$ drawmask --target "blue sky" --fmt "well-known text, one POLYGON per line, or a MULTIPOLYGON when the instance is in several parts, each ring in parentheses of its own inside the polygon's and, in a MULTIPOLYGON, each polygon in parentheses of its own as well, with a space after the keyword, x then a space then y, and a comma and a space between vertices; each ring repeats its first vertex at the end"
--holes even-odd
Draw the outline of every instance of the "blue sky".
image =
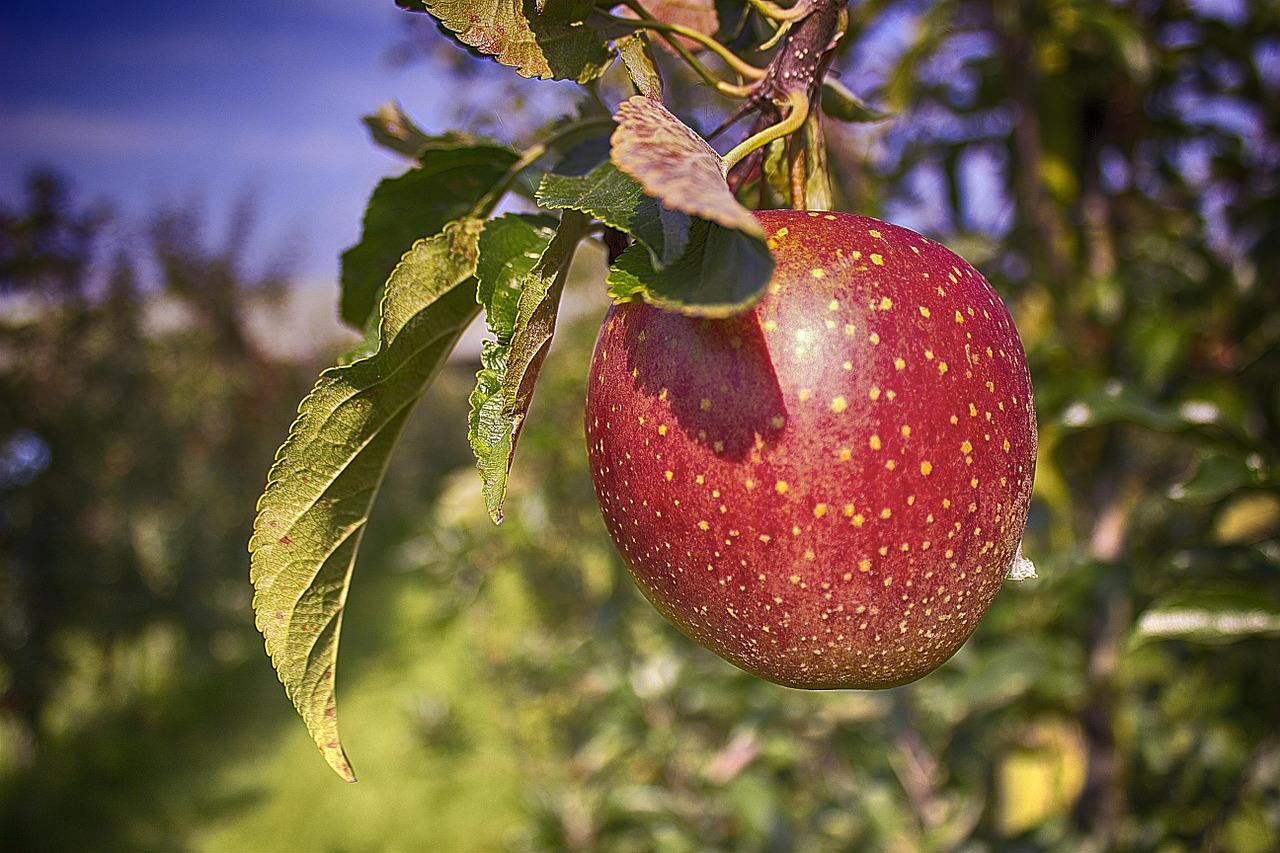
POLYGON ((338 253, 357 239, 364 202, 377 179, 404 167, 370 143, 358 118, 386 100, 396 99, 427 130, 443 130, 441 101, 449 87, 424 63, 397 69, 387 59, 407 15, 390 0, 215 0, 186 4, 148 0, 75 4, 42 0, 8 0, 0 5, 0 201, 16 205, 24 176, 37 165, 49 165, 70 178, 81 198, 111 200, 127 213, 142 215, 160 200, 204 199, 215 228, 236 200, 249 191, 258 202, 261 225, 258 241, 264 254, 296 244, 301 278, 335 281, 338 253))
MULTIPOLYGON (((1 0, 0 5, 0 204, 16 205, 24 176, 37 166, 48 165, 69 177, 81 198, 109 200, 140 219, 160 201, 204 200, 214 228, 240 197, 249 192, 259 206, 258 249, 264 258, 296 247, 299 277, 322 284, 336 282, 339 253, 358 239, 363 205, 378 178, 402 170, 404 164, 371 144, 358 118, 389 99, 398 99, 417 122, 431 132, 446 129, 452 99, 469 98, 482 106, 490 99, 473 84, 462 94, 428 62, 397 68, 387 58, 410 16, 389 0, 208 0, 177 4, 169 0, 118 0, 114 3, 69 3, 56 0, 1 0)), ((888 25, 850 78, 866 84, 869 69, 886 61, 879 48, 892 52, 903 28, 888 25)), ((1246 16, 1241 0, 1192 0, 1199 12, 1233 22, 1246 16)), ((913 227, 930 227, 929 219, 918 211, 892 210, 889 217, 913 227)), ((490 65, 486 83, 516 80, 509 70, 490 65)), ((488 128, 502 138, 520 128, 488 128)), ((553 96, 557 86, 528 87, 553 96)))

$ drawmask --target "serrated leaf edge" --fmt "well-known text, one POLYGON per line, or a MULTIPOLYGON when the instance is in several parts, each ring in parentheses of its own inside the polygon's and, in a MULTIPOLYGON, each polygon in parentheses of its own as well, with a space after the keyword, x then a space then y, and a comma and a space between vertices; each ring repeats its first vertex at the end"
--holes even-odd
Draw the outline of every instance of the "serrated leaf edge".
MULTIPOLYGON (((553 251, 564 253, 554 276, 536 302, 529 304, 531 290, 522 285, 513 335, 504 355, 501 373, 491 371, 499 380, 498 392, 487 399, 499 399, 502 405, 498 415, 510 425, 505 437, 506 455, 504 476, 496 484, 483 480, 483 467, 481 471, 488 512, 494 524, 501 523, 510 472, 519 438, 539 375, 554 336, 559 304, 578 244, 585 235, 589 218, 577 210, 562 218, 559 226, 525 279, 545 274, 544 265, 553 251), (517 343, 530 334, 532 318, 545 303, 551 313, 545 337, 528 357, 523 359, 518 379, 512 380, 511 355, 527 349, 517 343), (526 378, 532 376, 531 380, 526 388, 526 378)), ((473 412, 477 411, 474 398, 479 392, 479 383, 486 370, 477 374, 477 386, 469 400, 473 412)))
MULTIPOLYGON (((385 348, 385 307, 391 296, 389 288, 385 288, 378 305, 380 340, 376 350, 349 363, 328 368, 321 373, 315 385, 299 404, 286 439, 278 449, 268 472, 266 485, 255 506, 255 516, 248 546, 250 557, 250 580, 254 587, 253 606, 256 627, 263 636, 265 649, 286 692, 327 763, 346 781, 355 782, 356 777, 338 735, 335 692, 330 686, 321 725, 315 725, 305 712, 300 701, 299 686, 285 682, 279 661, 282 652, 267 635, 264 612, 258 607, 262 591, 260 585, 264 569, 256 558, 263 545, 263 537, 284 536, 315 505, 319 498, 295 514, 286 531, 266 530, 262 514, 288 476, 287 460, 292 448, 315 415, 306 410, 337 373, 347 371, 378 356, 385 348)), ((384 428, 421 399, 421 393, 396 408, 336 470, 317 494, 323 496, 371 442, 381 435, 384 428)), ((338 607, 326 626, 333 625, 333 646, 337 649, 354 561, 354 557, 344 576, 338 607)), ((341 535, 316 565, 321 566, 352 536, 362 537, 367 524, 367 515, 341 535)), ((413 361, 414 356, 448 335, 437 335, 415 348, 404 363, 369 387, 377 387, 395 375, 400 368, 413 361)), ((371 490, 370 508, 382 484, 392 457, 389 453, 371 490)), ((433 237, 414 241, 387 279, 393 279, 405 263, 405 258, 433 237)), ((336 679, 337 663, 336 650, 334 660, 326 670, 326 680, 332 685, 336 679)), ((468 322, 480 313, 478 304, 468 322)), ((312 648, 324 633, 318 630, 312 648)))

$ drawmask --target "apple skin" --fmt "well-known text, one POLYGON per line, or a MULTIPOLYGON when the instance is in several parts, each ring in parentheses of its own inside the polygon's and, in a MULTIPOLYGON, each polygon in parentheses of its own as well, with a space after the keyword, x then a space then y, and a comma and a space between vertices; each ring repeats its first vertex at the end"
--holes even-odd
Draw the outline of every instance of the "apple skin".
POLYGON ((890 687, 916 680, 950 658, 970 635, 999 589, 1021 541, 1031 495, 1036 449, 1036 421, 1025 355, 1008 311, 983 276, 946 247, 906 229, 863 216, 802 211, 758 211, 777 264, 765 297, 753 310, 729 319, 693 318, 638 302, 611 306, 599 334, 587 382, 586 435, 594 486, 608 530, 641 590, 662 614, 693 639, 744 670, 784 686, 813 689, 890 687))

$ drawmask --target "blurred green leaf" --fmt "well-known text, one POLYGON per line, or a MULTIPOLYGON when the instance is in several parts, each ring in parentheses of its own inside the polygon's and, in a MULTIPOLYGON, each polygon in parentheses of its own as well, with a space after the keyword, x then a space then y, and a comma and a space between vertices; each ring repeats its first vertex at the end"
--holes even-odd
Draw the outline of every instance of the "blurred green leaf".
POLYGON ((823 80, 821 95, 821 108, 823 113, 842 122, 855 123, 864 123, 880 121, 888 118, 890 114, 871 107, 836 79, 828 77, 823 80))
POLYGON ((1260 454, 1234 449, 1216 447, 1202 450, 1194 471, 1191 476, 1169 488, 1169 495, 1175 500, 1189 504, 1207 504, 1216 502, 1230 494, 1247 486, 1260 486, 1269 479, 1260 454))
POLYGON ((1151 51, 1148 45, 1149 29, 1122 10, 1102 4, 1095 4, 1090 11, 1089 23, 1104 35, 1111 45, 1122 66, 1133 80, 1144 82, 1154 70, 1151 51))
POLYGON ((1214 521, 1214 538, 1220 543, 1232 545, 1245 545, 1280 536, 1280 492, 1272 490, 1242 490, 1234 493, 1223 504, 1214 521))
POLYGON ((1001 790, 999 818, 1002 833, 1007 836, 1019 835, 1069 810, 1078 797, 1085 782, 1086 759, 1083 735, 1078 727, 1061 720, 1039 722, 1026 727, 1019 735, 1017 748, 1007 753, 1001 760, 997 771, 998 783, 1001 790))
POLYGON ((1131 642, 1137 643, 1148 640, 1178 639, 1204 643, 1226 643, 1254 636, 1280 636, 1280 604, 1273 600, 1262 600, 1248 588, 1230 591, 1203 591, 1193 595, 1181 595, 1156 602, 1142 613, 1135 626, 1131 642))
POLYGON ((419 128, 395 101, 380 105, 373 114, 362 117, 362 121, 368 130, 374 142, 389 150, 416 161, 426 149, 435 146, 459 146, 472 145, 475 141, 469 134, 453 131, 434 137, 419 128))
POLYGON ((355 779, 338 737, 334 685, 339 636, 348 586, 368 516, 393 450, 412 408, 478 310, 473 277, 482 222, 471 218, 448 225, 440 235, 416 243, 389 279, 380 319, 381 344, 374 356, 326 371, 300 407, 298 417, 269 474, 249 545, 256 621, 282 682, 326 760, 344 779, 355 779))
POLYGON ((1210 389, 1205 394, 1184 396, 1180 401, 1162 401, 1137 385, 1113 378, 1063 407, 1057 422, 1068 429, 1086 429, 1122 422, 1132 423, 1158 432, 1177 432, 1187 430, 1204 431, 1208 428, 1215 428, 1245 438, 1241 408, 1238 402, 1210 389))
POLYGON ((997 647, 985 649, 981 656, 966 655, 963 651, 948 665, 946 676, 920 682, 919 692, 940 717, 952 725, 986 710, 1008 704, 1036 689, 1060 689, 1056 681, 1066 674, 1060 671, 1065 651, 1055 647, 1050 639, 1036 636, 1016 637, 1005 636, 997 647))

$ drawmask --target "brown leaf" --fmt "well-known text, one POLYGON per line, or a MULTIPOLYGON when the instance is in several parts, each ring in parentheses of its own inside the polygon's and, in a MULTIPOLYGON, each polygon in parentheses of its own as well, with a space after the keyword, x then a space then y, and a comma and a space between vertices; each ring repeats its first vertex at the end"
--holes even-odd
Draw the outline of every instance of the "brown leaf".
POLYGON ((763 236, 763 231, 749 210, 739 203, 726 182, 720 156, 708 143, 660 104, 642 96, 635 96, 621 104, 615 116, 618 126, 611 139, 611 158, 619 169, 637 180, 647 194, 657 198, 667 207, 754 235, 763 236))
POLYGON ((714 0, 643 0, 640 5, 655 18, 665 23, 683 25, 707 35, 714 35, 720 26, 714 0))
MULTIPOLYGON (((720 27, 714 0, 643 0, 640 5, 655 19, 664 23, 681 25, 709 36, 714 36, 720 27)), ((694 52, 704 50, 702 45, 688 38, 678 37, 682 45, 694 52)), ((622 7, 615 13, 621 16, 634 18, 638 17, 630 8, 622 7)), ((655 33, 653 38, 662 47, 670 52, 675 52, 661 36, 655 33)))

